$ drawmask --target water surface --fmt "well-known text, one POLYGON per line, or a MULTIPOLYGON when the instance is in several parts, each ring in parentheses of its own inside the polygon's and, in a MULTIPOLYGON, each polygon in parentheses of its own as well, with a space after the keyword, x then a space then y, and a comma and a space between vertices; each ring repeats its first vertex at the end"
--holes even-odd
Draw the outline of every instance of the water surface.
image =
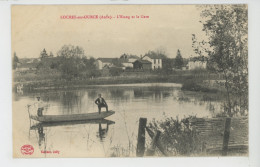
MULTIPOLYGON (((181 85, 169 83, 154 83, 152 84, 135 84, 113 85, 107 85, 91 86, 83 89, 69 90, 47 90, 35 92, 24 92, 21 94, 15 94, 13 104, 15 117, 20 119, 15 121, 14 126, 21 136, 23 136, 20 140, 34 146, 35 150, 35 156, 46 157, 53 157, 53 154, 43 153, 45 151, 60 151, 54 156, 69 157, 93 157, 116 156, 135 156, 135 151, 137 139, 138 125, 138 121, 140 117, 148 118, 148 122, 154 120, 162 120, 168 117, 181 118, 193 115, 200 117, 210 117, 221 111, 221 103, 217 101, 204 101, 198 93, 188 92, 184 92, 180 90, 181 85), (78 124, 70 124, 51 126, 38 126, 30 130, 30 123, 28 113, 27 104, 32 104, 39 95, 47 106, 43 112, 46 115, 57 115, 86 113, 97 112, 98 110, 94 102, 100 92, 105 99, 111 110, 115 110, 115 114, 107 118, 108 122, 89 122, 78 124)), ((36 114, 36 109, 30 108, 30 114, 36 114)), ((32 121, 31 126, 36 125, 36 121, 32 121)), ((13 147, 20 147, 18 145, 13 147)))

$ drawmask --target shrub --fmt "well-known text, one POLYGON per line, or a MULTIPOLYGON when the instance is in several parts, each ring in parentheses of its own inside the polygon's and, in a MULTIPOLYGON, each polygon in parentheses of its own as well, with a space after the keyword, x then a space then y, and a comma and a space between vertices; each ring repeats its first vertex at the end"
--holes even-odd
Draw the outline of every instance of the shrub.
POLYGON ((201 82, 191 79, 189 79, 185 81, 184 82, 182 86, 181 90, 186 90, 190 91, 203 92, 216 93, 217 91, 217 89, 209 88, 206 87, 199 84, 201 82))
POLYGON ((109 69, 109 73, 113 76, 118 76, 124 71, 120 68, 113 67, 109 69))
POLYGON ((183 119, 180 122, 178 119, 168 118, 162 121, 154 121, 150 123, 148 127, 155 131, 155 130, 159 130, 162 132, 161 137, 160 137, 165 148, 170 154, 177 155, 187 155, 196 154, 201 152, 201 144, 197 133, 195 129, 191 128, 189 121, 189 119, 194 118, 190 116, 190 117, 183 119))

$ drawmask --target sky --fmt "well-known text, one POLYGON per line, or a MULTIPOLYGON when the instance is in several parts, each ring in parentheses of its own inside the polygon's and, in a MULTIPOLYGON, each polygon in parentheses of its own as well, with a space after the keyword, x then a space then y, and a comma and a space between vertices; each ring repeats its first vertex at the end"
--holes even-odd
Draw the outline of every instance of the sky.
POLYGON ((18 58, 36 58, 40 56, 40 52, 45 48, 47 53, 52 52, 55 56, 63 45, 69 45, 79 46, 84 49, 86 56, 91 56, 96 58, 103 57, 118 57, 124 53, 128 54, 143 55, 149 51, 154 51, 159 50, 165 52, 168 57, 172 58, 176 57, 177 49, 180 49, 181 53, 184 58, 188 58, 192 55, 195 56, 192 47, 192 42, 191 38, 193 33, 200 38, 205 38, 205 34, 202 30, 202 24, 199 22, 200 18, 200 12, 195 5, 44 5, 14 5, 12 8, 12 53, 16 52, 18 58), (93 15, 97 15, 98 19, 61 19, 64 16, 72 15, 76 16, 93 15), (111 16, 113 19, 100 19, 100 16, 111 16), (128 16, 136 18, 117 18, 118 15, 128 16), (143 16, 149 16, 149 18, 140 18, 143 16))

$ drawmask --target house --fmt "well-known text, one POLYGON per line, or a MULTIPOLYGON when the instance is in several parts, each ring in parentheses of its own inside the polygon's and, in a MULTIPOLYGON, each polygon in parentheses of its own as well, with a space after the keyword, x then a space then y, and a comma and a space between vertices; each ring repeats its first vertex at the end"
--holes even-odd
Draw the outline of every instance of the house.
POLYGON ((162 68, 162 64, 163 56, 159 55, 146 55, 140 59, 145 60, 146 60, 150 62, 151 62, 151 69, 156 70, 156 69, 160 69, 162 68))
POLYGON ((140 60, 142 59, 138 60, 137 60, 133 62, 133 68, 136 70, 151 70, 152 68, 152 63, 150 61, 146 60, 140 60))
POLYGON ((119 61, 124 67, 133 68, 133 62, 134 62, 139 59, 141 59, 139 57, 135 55, 131 55, 123 54, 124 55, 120 56, 119 61))
POLYGON ((117 58, 98 58, 95 63, 98 69, 101 70, 105 67, 112 67, 113 65, 113 61, 117 60, 115 59, 117 58))
POLYGON ((190 67, 186 66, 182 66, 181 70, 183 70, 183 71, 188 69, 190 67))
POLYGON ((133 62, 128 61, 130 60, 124 59, 119 59, 119 61, 122 65, 123 66, 126 68, 128 67, 129 68, 133 68, 133 62))
POLYGON ((138 58, 139 60, 139 57, 134 55, 128 55, 124 54, 119 58, 98 58, 95 63, 98 69, 101 70, 105 67, 107 68, 112 67, 117 67, 123 69, 123 70, 127 68, 127 67, 132 68, 133 68, 133 62, 137 60, 138 58))
POLYGON ((189 70, 198 69, 205 69, 207 68, 207 64, 208 58, 203 56, 199 56, 201 57, 194 57, 190 58, 188 64, 188 68, 189 70))

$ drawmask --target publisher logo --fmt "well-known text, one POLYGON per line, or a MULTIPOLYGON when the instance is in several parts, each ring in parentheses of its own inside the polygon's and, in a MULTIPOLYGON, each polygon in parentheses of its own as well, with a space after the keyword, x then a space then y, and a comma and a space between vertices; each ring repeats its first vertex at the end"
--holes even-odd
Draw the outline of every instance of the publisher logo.
POLYGON ((23 145, 21 148, 21 153, 25 155, 32 155, 34 153, 34 149, 33 146, 29 145, 23 145))

